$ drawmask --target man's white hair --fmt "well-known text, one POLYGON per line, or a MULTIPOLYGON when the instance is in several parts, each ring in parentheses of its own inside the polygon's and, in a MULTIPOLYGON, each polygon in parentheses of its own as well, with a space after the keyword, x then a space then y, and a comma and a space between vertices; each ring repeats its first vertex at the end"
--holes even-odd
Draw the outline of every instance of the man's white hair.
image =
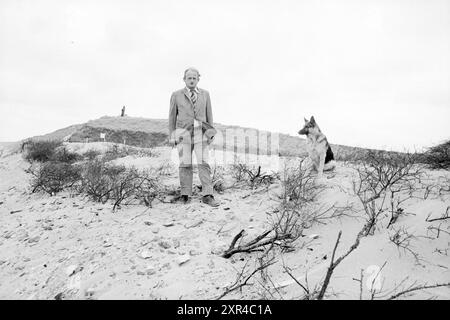
POLYGON ((198 77, 199 78, 200 78, 200 74, 198 70, 195 68, 191 67, 189 68, 184 71, 184 75, 183 79, 187 78, 186 77, 186 74, 191 71, 194 72, 196 72, 198 77))

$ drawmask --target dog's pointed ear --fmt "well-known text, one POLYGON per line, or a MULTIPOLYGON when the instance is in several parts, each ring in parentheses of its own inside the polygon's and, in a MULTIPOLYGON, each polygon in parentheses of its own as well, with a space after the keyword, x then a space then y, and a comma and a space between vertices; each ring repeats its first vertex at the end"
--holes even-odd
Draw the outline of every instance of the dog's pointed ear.
POLYGON ((308 121, 305 117, 304 120, 306 124, 308 121))
POLYGON ((315 123, 315 121, 314 116, 311 116, 310 122, 315 123))

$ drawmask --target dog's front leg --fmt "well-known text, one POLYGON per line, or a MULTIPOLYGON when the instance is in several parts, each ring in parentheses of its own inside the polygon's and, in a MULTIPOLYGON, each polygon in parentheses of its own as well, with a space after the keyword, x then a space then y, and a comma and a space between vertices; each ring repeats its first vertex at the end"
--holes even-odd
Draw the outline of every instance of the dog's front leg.
POLYGON ((321 153, 319 161, 318 173, 317 177, 319 178, 317 179, 321 179, 323 175, 325 160, 326 153, 325 155, 325 153, 321 153))

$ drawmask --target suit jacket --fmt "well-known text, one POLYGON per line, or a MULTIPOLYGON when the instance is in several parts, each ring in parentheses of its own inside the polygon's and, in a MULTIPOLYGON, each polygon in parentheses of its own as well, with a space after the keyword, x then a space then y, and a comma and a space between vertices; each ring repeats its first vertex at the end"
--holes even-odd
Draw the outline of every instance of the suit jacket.
POLYGON ((170 101, 169 124, 169 137, 175 138, 178 143, 180 137, 184 133, 189 132, 192 136, 194 128, 194 118, 202 124, 202 129, 204 133, 206 132, 205 137, 209 142, 216 132, 213 126, 213 120, 210 96, 208 91, 198 88, 199 92, 197 95, 197 100, 195 106, 194 105, 189 97, 189 93, 183 88, 172 93, 170 101))

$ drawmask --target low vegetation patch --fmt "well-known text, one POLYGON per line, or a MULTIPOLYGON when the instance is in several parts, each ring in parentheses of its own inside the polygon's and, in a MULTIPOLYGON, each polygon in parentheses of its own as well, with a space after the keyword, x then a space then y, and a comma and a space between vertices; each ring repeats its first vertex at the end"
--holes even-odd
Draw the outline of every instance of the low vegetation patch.
POLYGON ((72 163, 77 161, 81 159, 82 157, 76 153, 68 151, 61 141, 53 140, 48 140, 36 141, 30 140, 22 143, 22 149, 25 159, 29 162, 39 162, 43 163, 48 161, 55 162, 72 163))
POLYGON ((81 181, 80 167, 63 162, 48 161, 47 162, 30 167, 27 172, 28 172, 32 175, 31 184, 31 189, 32 193, 41 191, 53 195, 63 190, 72 188, 81 181))
POLYGON ((104 203, 108 201, 113 201, 113 212, 124 203, 128 204, 134 201, 150 206, 155 198, 158 198, 164 189, 159 178, 161 172, 140 171, 134 168, 128 168, 122 165, 114 165, 109 161, 132 154, 140 156, 154 156, 155 152, 151 150, 144 150, 122 147, 115 145, 107 150, 105 154, 95 150, 89 150, 81 155, 70 151, 59 141, 26 141, 22 147, 24 156, 32 165, 26 171, 32 175, 30 184, 31 192, 44 192, 52 195, 65 190, 87 195, 94 201, 104 203))
POLYGON ((135 200, 148 206, 151 206, 153 201, 163 189, 160 183, 159 176, 150 171, 140 171, 134 168, 127 168, 122 165, 112 165, 107 163, 103 160, 95 160, 86 163, 83 167, 82 180, 80 191, 89 196, 92 200, 104 203, 109 200, 113 200, 113 212, 124 203, 128 204, 135 200))
POLYGON ((446 142, 433 147, 428 150, 424 155, 424 162, 429 165, 431 169, 450 169, 450 140, 446 142))

